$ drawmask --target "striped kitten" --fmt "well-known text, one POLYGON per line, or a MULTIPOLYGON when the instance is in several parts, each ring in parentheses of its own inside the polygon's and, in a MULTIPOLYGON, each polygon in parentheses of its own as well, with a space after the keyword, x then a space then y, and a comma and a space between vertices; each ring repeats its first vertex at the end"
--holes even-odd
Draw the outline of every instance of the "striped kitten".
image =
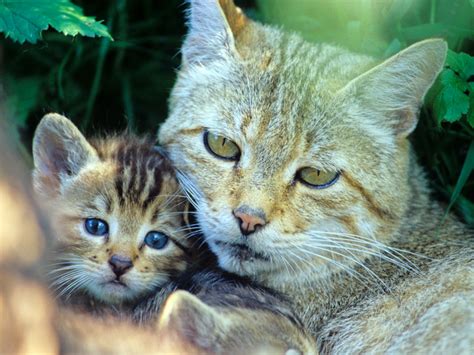
POLYGON ((301 324, 285 301, 279 296, 255 285, 244 279, 213 269, 203 269, 201 262, 201 250, 195 244, 199 242, 184 224, 186 200, 181 194, 173 169, 167 160, 153 147, 152 142, 129 135, 87 141, 75 126, 67 118, 54 114, 44 116, 36 131, 33 146, 35 167, 34 184, 37 193, 50 215, 57 242, 52 285, 65 304, 86 312, 113 314, 156 327, 159 334, 165 334, 192 349, 216 353, 246 349, 271 349, 283 353, 290 349, 303 353, 314 353, 314 342, 302 329, 301 324), (264 326, 257 319, 265 320, 264 326))
POLYGON ((53 272, 54 280, 52 284, 57 289, 60 296, 68 296, 74 293, 86 293, 95 299, 108 303, 134 302, 169 281, 170 277, 184 271, 190 262, 191 239, 187 237, 183 222, 186 201, 179 191, 172 167, 167 160, 154 150, 152 142, 129 135, 87 141, 70 121, 57 115, 49 115, 42 120, 37 129, 33 142, 34 162, 34 187, 41 200, 48 209, 57 237, 58 265, 53 272))
MULTIPOLYGON (((49 292, 40 272, 43 268, 46 261, 45 254, 53 237, 46 220, 34 200, 30 180, 30 172, 20 155, 15 150, 15 143, 8 134, 12 130, 0 122, 0 211, 0 277, 1 281, 0 294, 0 354, 77 354, 81 353, 120 354, 141 353, 166 351, 162 341, 152 329, 139 328, 123 319, 109 318, 103 319, 63 309, 58 313, 58 306, 49 292)), ((175 342, 173 349, 184 349, 185 344, 175 342)))
POLYGON ((407 138, 415 128, 423 98, 443 66, 447 48, 444 40, 436 39, 419 42, 383 62, 327 44, 306 42, 300 36, 251 21, 229 0, 190 0, 189 31, 182 48, 182 64, 170 100, 170 115, 160 129, 159 138, 174 164, 182 173, 182 185, 194 196, 199 224, 209 245, 223 268, 280 290, 293 300, 300 315, 324 348, 338 353, 469 352, 474 342, 474 299, 473 232, 451 215, 440 225, 445 208, 431 198, 424 172, 417 162, 407 138))

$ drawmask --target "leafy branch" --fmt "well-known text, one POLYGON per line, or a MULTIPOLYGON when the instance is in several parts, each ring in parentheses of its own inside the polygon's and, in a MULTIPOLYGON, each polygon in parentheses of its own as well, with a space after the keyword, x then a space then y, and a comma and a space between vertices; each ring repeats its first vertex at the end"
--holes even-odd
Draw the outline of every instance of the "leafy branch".
POLYGON ((79 35, 91 37, 105 37, 113 40, 106 26, 92 17, 88 17, 84 15, 82 9, 78 6, 73 4, 68 0, 0 0, 0 32, 4 33, 6 37, 18 42, 22 43, 26 42, 35 43, 41 38, 41 32, 51 27, 65 35, 75 36, 79 35))
POLYGON ((444 121, 451 122, 455 122, 465 118, 472 128, 474 128, 474 82, 469 82, 470 78, 474 76, 474 58, 465 53, 457 53, 450 50, 447 57, 446 67, 441 74, 434 88, 433 111, 436 119, 439 125, 444 121))

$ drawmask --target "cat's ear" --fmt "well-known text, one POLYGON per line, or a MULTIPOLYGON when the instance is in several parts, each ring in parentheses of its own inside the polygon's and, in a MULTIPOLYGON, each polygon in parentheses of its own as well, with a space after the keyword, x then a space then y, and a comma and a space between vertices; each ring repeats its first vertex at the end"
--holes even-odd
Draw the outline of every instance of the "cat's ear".
POLYGON ((240 8, 236 7, 232 0, 190 0, 190 6, 188 10, 188 23, 189 31, 182 48, 183 61, 183 65, 190 64, 203 64, 218 59, 224 59, 232 56, 236 54, 235 39, 241 30, 245 27, 248 20, 245 16, 240 8))
POLYGON ((369 108, 378 120, 382 121, 375 124, 387 127, 398 137, 407 137, 416 127, 419 111, 425 95, 442 69, 446 57, 447 45, 445 41, 440 39, 432 39, 416 43, 385 61, 379 65, 351 81, 342 91, 355 98, 362 111, 369 108))
POLYGON ((33 141, 33 148, 34 170, 33 178, 35 187, 38 191, 45 194, 50 197, 54 197, 58 192, 61 186, 67 179, 76 175, 82 167, 91 162, 98 160, 97 152, 87 141, 81 133, 72 122, 65 117, 58 114, 51 113, 44 116, 36 129, 33 141))
POLYGON ((201 301, 195 296, 185 291, 178 290, 172 293, 166 300, 161 309, 158 321, 158 332, 163 339, 180 348, 188 350, 185 353, 215 353, 216 339, 221 333, 223 329, 221 329, 222 317, 212 308, 201 301))

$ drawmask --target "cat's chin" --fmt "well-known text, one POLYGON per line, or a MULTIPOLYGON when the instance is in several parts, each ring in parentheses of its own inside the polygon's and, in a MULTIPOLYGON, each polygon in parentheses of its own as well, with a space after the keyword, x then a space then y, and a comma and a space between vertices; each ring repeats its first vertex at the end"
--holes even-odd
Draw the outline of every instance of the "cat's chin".
POLYGON ((235 273, 244 276, 251 276, 269 272, 273 270, 270 260, 271 260, 268 256, 253 250, 246 245, 242 244, 219 241, 209 241, 208 244, 213 253, 218 256, 218 262, 220 267, 227 271, 235 273))
POLYGON ((138 295, 129 286, 124 283, 120 282, 116 280, 105 282, 95 286, 90 290, 93 295, 98 299, 106 303, 119 303, 128 301, 135 298, 138 295))

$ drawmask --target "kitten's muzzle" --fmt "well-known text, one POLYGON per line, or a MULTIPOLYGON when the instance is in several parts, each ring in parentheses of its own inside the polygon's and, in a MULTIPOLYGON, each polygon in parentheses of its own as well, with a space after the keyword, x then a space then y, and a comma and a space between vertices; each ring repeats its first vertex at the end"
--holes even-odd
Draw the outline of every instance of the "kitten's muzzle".
POLYGON ((110 264, 112 270, 115 274, 118 278, 119 277, 127 272, 133 265, 132 261, 130 258, 119 255, 113 255, 109 260, 109 266, 110 264))
POLYGON ((266 215, 262 209, 258 209, 252 208, 247 205, 243 205, 233 210, 233 213, 237 220, 238 221, 241 232, 245 237, 253 233, 258 229, 263 227, 266 223, 266 215))

